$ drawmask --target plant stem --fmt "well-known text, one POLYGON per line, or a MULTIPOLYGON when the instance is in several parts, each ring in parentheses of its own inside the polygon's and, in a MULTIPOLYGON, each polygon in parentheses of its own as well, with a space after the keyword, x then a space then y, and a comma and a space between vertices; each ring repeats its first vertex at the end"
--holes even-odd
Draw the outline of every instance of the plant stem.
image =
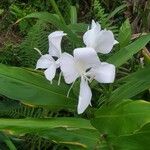
POLYGON ((66 24, 64 19, 55 1, 56 0, 50 0, 50 2, 57 15, 58 15, 63 23, 66 24))

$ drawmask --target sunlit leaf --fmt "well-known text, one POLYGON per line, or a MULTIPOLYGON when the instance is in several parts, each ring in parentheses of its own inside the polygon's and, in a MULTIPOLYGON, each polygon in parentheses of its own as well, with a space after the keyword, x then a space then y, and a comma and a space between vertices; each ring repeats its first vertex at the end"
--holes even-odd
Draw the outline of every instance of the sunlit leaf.
POLYGON ((142 36, 141 37, 129 45, 121 49, 117 52, 112 55, 112 56, 106 61, 111 63, 113 64, 117 67, 121 66, 122 65, 128 61, 128 60, 132 58, 134 54, 135 54, 139 51, 146 46, 146 45, 150 40, 150 34, 142 36))
POLYGON ((95 113, 95 117, 92 121, 93 126, 99 130, 101 134, 104 134, 111 137, 112 136, 119 136, 129 134, 133 134, 135 131, 140 129, 141 127, 142 126, 147 123, 150 122, 150 103, 142 100, 134 101, 129 100, 123 102, 118 105, 114 106, 105 106, 101 108, 95 113))
POLYGON ((90 150, 95 148, 99 139, 99 134, 95 128, 91 126, 90 122, 87 120, 79 118, 54 118, 48 119, 49 118, 45 119, 0 119, 0 130, 5 131, 9 131, 11 134, 16 135, 23 135, 27 133, 32 133, 44 138, 45 138, 60 144, 72 145, 76 146, 80 149, 86 149, 90 150))

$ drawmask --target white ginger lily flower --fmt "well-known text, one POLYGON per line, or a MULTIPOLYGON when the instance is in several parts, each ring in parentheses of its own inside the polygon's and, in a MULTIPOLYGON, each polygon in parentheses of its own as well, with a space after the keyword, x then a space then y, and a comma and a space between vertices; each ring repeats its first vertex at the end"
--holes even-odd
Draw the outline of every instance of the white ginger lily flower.
POLYGON ((91 90, 88 84, 89 79, 88 77, 95 79, 99 82, 106 83, 110 83, 114 81, 115 75, 115 68, 113 65, 106 63, 101 63, 97 55, 95 50, 92 48, 87 47, 85 48, 79 48, 75 49, 73 53, 74 57, 71 55, 67 53, 63 53, 60 59, 60 67, 62 72, 64 76, 65 82, 69 84, 74 83, 77 78, 81 76, 80 90, 78 104, 77 110, 78 114, 80 114, 84 112, 91 102, 92 94, 91 90))
POLYGON ((101 62, 101 64, 95 68, 93 68, 90 70, 89 70, 88 74, 91 78, 96 80, 100 83, 113 83, 115 78, 115 66, 112 64, 110 64, 106 62, 101 62))
POLYGON ((36 67, 36 69, 45 69, 44 74, 47 80, 52 81, 55 76, 56 72, 56 70, 59 66, 57 62, 58 61, 55 61, 53 57, 49 54, 44 54, 46 55, 41 55, 41 56, 37 62, 36 67))
POLYGON ((49 53, 52 57, 53 56, 60 58, 62 52, 61 51, 61 45, 62 37, 66 35, 68 35, 62 31, 56 31, 52 33, 48 36, 49 44, 49 53))
POLYGON ((84 33, 86 34, 83 35, 83 39, 84 43, 87 47, 91 47, 95 49, 97 53, 98 52, 104 54, 105 54, 109 53, 112 49, 114 45, 118 43, 118 41, 116 41, 112 32, 112 31, 104 29, 105 30, 101 30, 101 27, 99 23, 94 21, 95 20, 92 20, 91 29, 90 29, 84 33))
POLYGON ((56 69, 59 68, 59 59, 61 55, 61 41, 63 36, 66 35, 66 34, 62 32, 64 31, 54 31, 56 32, 52 32, 48 37, 49 43, 49 54, 42 55, 40 51, 38 50, 41 56, 37 62, 36 67, 36 69, 45 69, 44 73, 47 80, 51 81, 52 83, 53 77, 54 79, 56 73, 56 69), (52 56, 54 56, 58 58, 58 59, 56 62, 52 56))

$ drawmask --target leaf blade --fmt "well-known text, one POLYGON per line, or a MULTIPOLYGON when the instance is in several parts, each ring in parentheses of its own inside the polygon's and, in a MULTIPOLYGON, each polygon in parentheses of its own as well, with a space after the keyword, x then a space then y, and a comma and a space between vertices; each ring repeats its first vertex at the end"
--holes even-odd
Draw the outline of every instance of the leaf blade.
POLYGON ((144 36, 142 36, 138 39, 129 45, 123 48, 117 52, 112 55, 107 61, 108 62, 113 64, 117 67, 118 67, 122 65, 130 59, 135 54, 143 48, 144 48, 146 44, 150 41, 150 34, 144 36))
POLYGON ((77 146, 78 148, 89 149, 87 150, 94 149, 94 148, 99 139, 98 140, 99 135, 97 131, 94 127, 91 126, 90 121, 80 118, 73 118, 69 117, 67 118, 63 117, 61 118, 57 118, 37 119, 0 119, 0 130, 4 131, 10 130, 13 135, 17 135, 29 133, 37 134, 41 137, 54 141, 57 143, 77 146))
POLYGON ((124 81, 125 83, 120 86, 115 90, 112 93, 109 99, 110 103, 116 103, 121 100, 124 99, 132 98, 132 97, 149 88, 150 88, 150 79, 149 81, 150 75, 149 77, 150 73, 150 67, 145 67, 147 68, 141 69, 140 70, 136 72, 131 74, 123 79, 121 79, 122 83, 124 81))
POLYGON ((75 103, 74 98, 67 98, 66 94, 68 89, 67 86, 66 86, 62 84, 61 87, 54 83, 51 85, 43 76, 28 70, 21 68, 14 67, 10 67, 0 64, 0 85, 1 83, 0 89, 0 93, 5 96, 16 100, 21 100, 22 102, 27 103, 34 105, 38 105, 47 106, 52 109, 61 109, 65 108, 74 109, 75 105, 75 103))
POLYGON ((101 134, 106 134, 110 137, 114 137, 113 136, 117 137, 122 135, 131 134, 140 129, 141 127, 142 126, 147 123, 150 122, 150 103, 142 100, 134 101, 129 100, 125 100, 125 101, 115 106, 114 105, 110 106, 105 106, 99 109, 95 114, 95 118, 91 121, 93 126, 99 130, 101 134))

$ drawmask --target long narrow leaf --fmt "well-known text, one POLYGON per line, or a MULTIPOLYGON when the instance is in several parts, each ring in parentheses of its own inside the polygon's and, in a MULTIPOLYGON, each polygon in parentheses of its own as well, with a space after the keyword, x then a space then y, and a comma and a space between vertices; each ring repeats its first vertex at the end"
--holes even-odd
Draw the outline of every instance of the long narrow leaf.
POLYGON ((143 48, 144 48, 146 44, 150 41, 150 34, 143 36, 138 39, 134 42, 124 48, 123 48, 117 52, 112 55, 107 61, 114 64, 114 65, 118 67, 125 63, 130 59, 131 59, 134 54, 135 54, 143 48))
POLYGON ((127 4, 122 4, 124 5, 121 5, 118 7, 112 12, 110 14, 108 17, 108 20, 115 16, 116 14, 122 11, 123 11, 124 8, 127 7, 127 4))
POLYGON ((89 121, 84 119, 78 118, 53 118, 49 119, 0 119, 0 130, 4 131, 7 130, 11 131, 14 135, 23 135, 27 133, 32 133, 40 136, 41 137, 54 141, 60 144, 63 144, 77 146, 79 150, 80 149, 86 149, 90 150, 95 148, 97 143, 99 140, 99 134, 97 130, 93 127, 91 125, 89 121))
POLYGON ((150 67, 149 67, 142 69, 132 74, 131 74, 120 81, 124 81, 125 83, 115 90, 112 94, 109 100, 110 100, 111 103, 115 103, 118 102, 123 99, 130 98, 147 89, 150 88, 150 67))
POLYGON ((71 6, 71 8, 70 12, 71 16, 70 21, 71 19, 71 24, 76 24, 77 22, 77 11, 75 6, 71 6))

